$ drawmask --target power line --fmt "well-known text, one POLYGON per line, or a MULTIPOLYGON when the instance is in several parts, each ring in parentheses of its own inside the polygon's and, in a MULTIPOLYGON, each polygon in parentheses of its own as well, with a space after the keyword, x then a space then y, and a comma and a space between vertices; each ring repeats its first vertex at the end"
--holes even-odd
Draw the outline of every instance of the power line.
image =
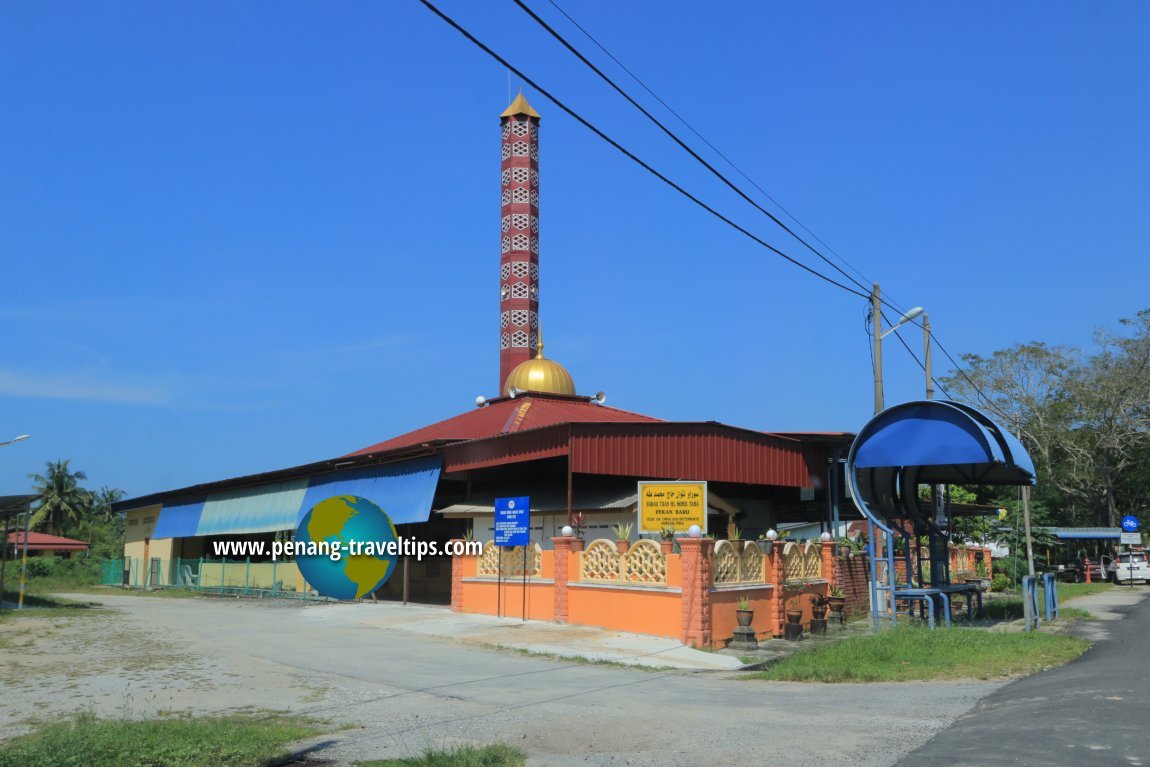
POLYGON ((645 170, 676 191, 732 228, 796 266, 818 278, 860 298, 869 299, 869 294, 861 292, 830 277, 803 263, 763 240, 701 200, 642 160, 606 134, 533 80, 473 35, 453 19, 448 16, 428 0, 420 0, 421 3, 489 56, 514 73, 522 80, 578 122, 645 170))
POLYGON ((822 260, 862 290, 868 290, 867 286, 845 271, 803 238, 772 213, 760 205, 722 173, 709 163, 665 125, 641 105, 545 21, 541 18, 522 0, 513 0, 522 10, 625 99, 681 148, 745 201, 762 213, 822 260))
POLYGON ((656 93, 585 28, 553 0, 547 0, 563 16, 671 114, 734 170, 808 234, 863 280, 867 282, 872 282, 809 228, 738 166, 656 93))

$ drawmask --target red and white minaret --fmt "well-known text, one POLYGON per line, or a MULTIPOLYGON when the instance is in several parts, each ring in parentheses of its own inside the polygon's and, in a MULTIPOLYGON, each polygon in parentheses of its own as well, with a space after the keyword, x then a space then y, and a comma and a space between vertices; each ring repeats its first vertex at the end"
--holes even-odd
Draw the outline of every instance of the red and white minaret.
POLYGON ((501 193, 500 326, 500 368, 499 395, 506 395, 505 384, 510 373, 521 363, 533 358, 538 348, 539 330, 538 300, 539 270, 539 194, 538 143, 540 116, 520 93, 501 116, 502 136, 501 193))

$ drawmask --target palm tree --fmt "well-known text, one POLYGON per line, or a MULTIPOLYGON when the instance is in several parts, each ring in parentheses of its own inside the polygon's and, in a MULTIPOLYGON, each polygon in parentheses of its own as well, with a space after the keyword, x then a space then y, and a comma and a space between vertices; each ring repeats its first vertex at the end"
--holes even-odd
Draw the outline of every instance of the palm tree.
POLYGON ((111 522, 117 515, 113 510, 113 505, 122 499, 126 494, 124 490, 117 488, 111 488, 106 485, 92 495, 92 515, 99 522, 111 522))
POLYGON ((79 521, 91 513, 93 498, 91 492, 81 487, 79 482, 88 479, 83 471, 70 471, 68 459, 55 462, 48 462, 45 474, 28 474, 34 485, 34 491, 41 497, 39 506, 33 514, 30 524, 36 528, 41 528, 52 534, 59 535, 63 534, 69 525, 79 521))

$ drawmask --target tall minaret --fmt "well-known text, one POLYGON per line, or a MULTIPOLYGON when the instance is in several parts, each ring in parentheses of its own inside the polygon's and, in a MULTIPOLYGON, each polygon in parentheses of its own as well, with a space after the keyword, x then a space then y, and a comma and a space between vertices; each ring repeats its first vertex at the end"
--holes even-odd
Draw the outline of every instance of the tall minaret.
POLYGON ((538 139, 540 116, 520 93, 500 117, 502 127, 500 305, 500 366, 499 395, 506 395, 505 384, 510 373, 518 364, 533 358, 538 347, 539 319, 538 315, 539 251, 539 207, 538 139))

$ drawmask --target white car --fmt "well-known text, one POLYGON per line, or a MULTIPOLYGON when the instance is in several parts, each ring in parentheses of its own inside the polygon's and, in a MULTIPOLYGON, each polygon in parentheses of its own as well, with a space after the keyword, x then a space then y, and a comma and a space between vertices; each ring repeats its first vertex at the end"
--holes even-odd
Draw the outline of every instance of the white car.
POLYGON ((1146 552, 1140 551, 1119 554, 1116 559, 1111 561, 1108 570, 1109 578, 1116 583, 1132 583, 1137 580, 1146 583, 1150 583, 1150 565, 1146 552))

